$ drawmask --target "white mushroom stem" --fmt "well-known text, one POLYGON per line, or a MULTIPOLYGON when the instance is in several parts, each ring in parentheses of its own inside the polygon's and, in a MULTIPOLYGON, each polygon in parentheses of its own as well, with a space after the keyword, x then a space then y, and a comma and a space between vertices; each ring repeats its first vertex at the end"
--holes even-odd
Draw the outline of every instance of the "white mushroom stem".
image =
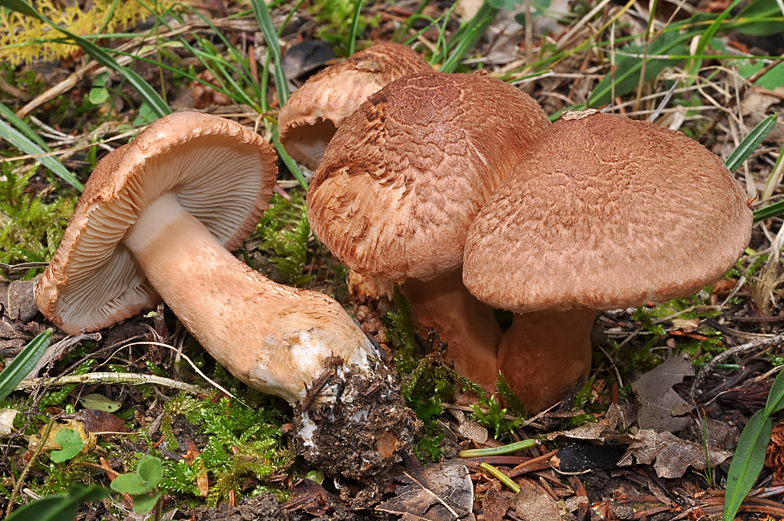
MULTIPOLYGON (((175 195, 169 193, 162 196, 147 207, 125 237, 124 243, 134 255, 153 286, 190 332, 213 357, 233 374, 252 387, 281 397, 292 403, 303 400, 312 384, 325 370, 322 362, 330 356, 339 356, 345 364, 337 371, 369 371, 369 357, 377 357, 374 347, 337 302, 321 293, 295 289, 277 284, 250 268, 230 254, 197 219, 180 206, 175 195)), ((320 394, 319 401, 330 399, 328 391, 320 394)))
POLYGON ((591 346, 590 335, 596 313, 592 310, 574 309, 565 312, 551 311, 542 311, 515 315, 512 326, 504 333, 498 348, 498 366, 511 390, 519 397, 529 412, 538 412, 562 400, 570 387, 582 376, 587 377, 591 364, 591 346))
POLYGON ((497 359, 497 348, 502 332, 489 306, 479 301, 467 290, 462 281, 462 273, 460 269, 445 275, 425 281, 414 279, 407 279, 402 289, 421 334, 426 335, 430 328, 438 331, 440 340, 448 343, 445 355, 446 361, 453 361, 456 371, 481 386, 489 392, 495 392, 495 384, 498 378, 497 359))

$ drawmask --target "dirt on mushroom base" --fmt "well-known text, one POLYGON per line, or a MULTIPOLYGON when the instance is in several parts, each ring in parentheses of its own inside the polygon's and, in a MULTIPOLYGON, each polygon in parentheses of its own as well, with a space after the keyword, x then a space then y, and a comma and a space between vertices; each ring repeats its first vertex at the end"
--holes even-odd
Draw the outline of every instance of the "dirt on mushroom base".
POLYGON ((384 478, 389 467, 408 449, 416 443, 422 424, 407 407, 393 372, 385 363, 376 361, 372 371, 349 371, 340 381, 325 388, 321 393, 335 392, 337 402, 323 406, 313 405, 303 411, 302 402, 295 407, 294 422, 297 433, 309 432, 309 441, 298 435, 294 440, 297 453, 303 455, 307 461, 328 475, 342 475, 366 481, 377 481, 384 478))

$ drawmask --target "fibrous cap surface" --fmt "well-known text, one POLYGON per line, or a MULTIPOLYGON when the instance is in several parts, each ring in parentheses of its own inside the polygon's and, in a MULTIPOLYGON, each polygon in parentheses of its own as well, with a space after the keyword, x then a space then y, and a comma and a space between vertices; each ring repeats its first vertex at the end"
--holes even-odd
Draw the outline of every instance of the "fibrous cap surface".
POLYGON ((396 43, 379 43, 355 54, 345 61, 327 68, 308 79, 302 87, 295 91, 281 110, 279 117, 280 141, 291 157, 312 169, 316 168, 334 131, 369 95, 378 91, 389 82, 410 74, 432 72, 431 68, 418 53, 403 45, 396 43))
POLYGON ((121 241, 147 205, 164 193, 174 192, 180 205, 200 220, 227 249, 237 248, 253 229, 268 205, 277 174, 276 155, 262 137, 233 121, 195 112, 179 112, 158 120, 147 128, 132 142, 110 153, 96 167, 87 183, 59 248, 36 287, 36 301, 43 314, 69 334, 98 330, 158 304, 161 300, 121 241))
POLYGON ((688 295, 719 279, 734 264, 750 240, 752 217, 743 189, 720 160, 701 145, 681 133, 646 123, 604 114, 596 114, 581 119, 557 122, 530 148, 480 212, 469 233, 466 246, 463 281, 472 293, 488 304, 520 313, 549 309, 584 308, 602 310, 621 308, 688 295))
POLYGON ((527 148, 550 124, 545 114, 535 101, 514 87, 484 74, 451 74, 430 73, 409 76, 393 82, 373 95, 343 123, 330 143, 310 186, 308 197, 308 215, 314 232, 339 259, 358 272, 398 280, 409 278, 427 279, 457 269, 462 262, 462 251, 469 224, 490 194, 527 148))

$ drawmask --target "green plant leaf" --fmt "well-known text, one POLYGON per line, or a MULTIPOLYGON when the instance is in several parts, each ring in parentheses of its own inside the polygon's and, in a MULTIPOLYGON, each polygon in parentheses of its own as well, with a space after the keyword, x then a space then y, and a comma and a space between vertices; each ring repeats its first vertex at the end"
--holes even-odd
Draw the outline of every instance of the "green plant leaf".
POLYGON ((14 389, 30 372, 35 366, 41 358, 51 342, 53 332, 52 329, 47 329, 36 336, 13 360, 0 374, 0 401, 9 395, 14 389))
MULTIPOLYGON (((608 73, 594 89, 588 103, 588 107, 597 107, 609 102, 613 92, 613 80, 615 84, 614 91, 616 96, 625 95, 637 88, 642 70, 644 48, 640 45, 629 45, 623 48, 624 53, 637 54, 641 56, 623 56, 617 62, 617 66, 614 77, 608 73)), ((688 54, 687 43, 697 32, 693 30, 681 35, 678 31, 669 31, 662 34, 648 46, 648 57, 645 70, 645 82, 652 80, 666 67, 671 66, 683 61, 679 58, 669 59, 654 59, 649 56, 675 55, 688 54)))
POLYGON ((162 493, 159 492, 153 495, 150 494, 132 495, 133 503, 133 509, 136 514, 147 514, 154 508, 162 493))
POLYGON ((126 80, 152 109, 159 118, 171 113, 170 109, 161 97, 144 79, 131 69, 121 65, 105 51, 90 41, 62 28, 44 16, 28 3, 22 0, 0 0, 0 6, 10 10, 36 18, 64 34, 94 60, 100 64, 123 75, 126 80))
POLYGON ((764 410, 764 414, 767 418, 774 413, 784 408, 784 373, 780 372, 777 376, 769 392, 767 399, 766 406, 764 410))
POLYGON ((125 474, 121 474, 110 483, 110 488, 115 491, 121 493, 133 495, 137 495, 147 493, 148 489, 140 476, 136 473, 129 473, 125 474))
POLYGON ((776 0, 756 0, 751 2, 739 12, 732 23, 727 25, 727 29, 733 29, 740 33, 761 36, 784 33, 784 20, 782 16, 781 10, 776 0))
POLYGON ((743 140, 727 159, 725 163, 730 172, 737 170, 744 161, 755 151, 776 125, 778 114, 774 113, 769 116, 759 123, 743 140))
POLYGON ((764 415, 764 410, 759 410, 751 418, 742 432, 728 473, 724 509, 724 521, 733 521, 741 504, 753 486, 763 467, 766 449, 772 430, 772 423, 769 417, 764 415))
POLYGON ((489 5, 493 7, 498 9, 502 9, 506 11, 511 11, 515 6, 521 2, 521 0, 488 0, 489 5))
POLYGON ((147 456, 140 461, 137 468, 137 472, 139 476, 145 484, 148 491, 154 489, 160 482, 163 476, 163 469, 161 460, 159 458, 151 456, 147 456))
POLYGON ((121 406, 120 402, 113 401, 106 397, 100 394, 93 393, 79 398, 79 400, 84 407, 112 413, 118 410, 121 406))
POLYGON ((62 450, 55 450, 51 452, 50 457, 51 460, 56 463, 60 463, 69 460, 78 454, 84 446, 84 443, 78 433, 72 429, 62 429, 56 435, 55 440, 60 446, 62 450))
MULTIPOLYGON (((25 153, 31 155, 36 155, 43 154, 49 151, 48 148, 45 150, 31 140, 24 134, 0 119, 0 138, 5 139, 25 153)), ((36 159, 42 164, 67 183, 81 191, 83 190, 83 185, 78 180, 58 159, 53 156, 45 156, 36 159)))
POLYGON ((71 521, 75 519, 78 506, 83 503, 98 501, 109 495, 108 489, 97 486, 85 487, 79 484, 72 484, 69 489, 68 494, 47 496, 32 502, 16 510, 5 521, 71 521))
POLYGON ((107 89, 102 87, 98 87, 96 88, 92 88, 89 93, 88 98, 90 102, 96 105, 100 105, 108 99, 110 95, 107 89))

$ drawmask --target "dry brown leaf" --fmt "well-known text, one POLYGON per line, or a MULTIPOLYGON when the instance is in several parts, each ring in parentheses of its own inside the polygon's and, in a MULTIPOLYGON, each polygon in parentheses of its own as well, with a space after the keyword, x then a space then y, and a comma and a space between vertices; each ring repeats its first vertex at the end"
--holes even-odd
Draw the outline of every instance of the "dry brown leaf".
POLYGON ((686 427, 691 420, 687 417, 682 417, 693 410, 693 406, 684 400, 671 387, 682 382, 685 376, 692 376, 694 372, 691 363, 683 357, 674 357, 667 360, 632 383, 631 386, 640 404, 637 419, 640 429, 651 429, 658 432, 677 432, 686 427))

